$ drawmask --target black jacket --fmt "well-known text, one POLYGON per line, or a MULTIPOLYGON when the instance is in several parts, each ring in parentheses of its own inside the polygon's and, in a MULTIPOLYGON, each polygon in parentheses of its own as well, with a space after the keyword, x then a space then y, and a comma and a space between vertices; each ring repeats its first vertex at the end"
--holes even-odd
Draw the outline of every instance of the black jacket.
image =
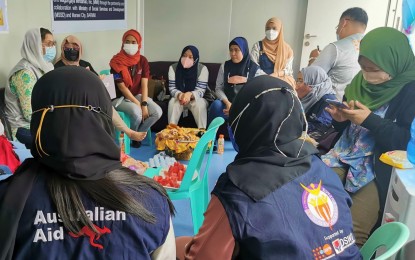
MULTIPOLYGON (((392 167, 383 163, 379 159, 382 153, 394 150, 406 150, 410 137, 410 127, 415 115, 415 80, 405 85, 405 86, 398 95, 393 98, 390 102, 384 119, 373 113, 368 116, 361 125, 362 126, 371 131, 375 139, 374 158, 374 170, 376 175, 375 180, 378 190, 380 205, 380 216, 382 216, 390 180, 392 167)), ((350 121, 340 123, 333 120, 333 125, 337 131, 342 132, 350 123, 350 121)))

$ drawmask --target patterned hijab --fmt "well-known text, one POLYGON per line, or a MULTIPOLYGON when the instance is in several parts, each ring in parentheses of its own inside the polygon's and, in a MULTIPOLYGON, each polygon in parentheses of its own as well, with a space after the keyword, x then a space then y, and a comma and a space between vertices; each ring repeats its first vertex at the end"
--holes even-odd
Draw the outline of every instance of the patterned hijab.
POLYGON ((332 82, 325 71, 321 67, 317 66, 309 66, 300 70, 303 76, 303 82, 307 85, 311 87, 311 91, 307 95, 301 99, 301 101, 306 114, 311 107, 321 99, 324 95, 329 94, 335 94, 335 93, 332 87, 332 82))
POLYGON ((373 111, 392 100, 401 90, 407 83, 415 80, 415 58, 412 51, 407 37, 402 33, 395 29, 387 27, 381 27, 373 30, 366 34, 362 40, 360 46, 360 55, 365 57, 371 61, 384 71, 390 75, 392 79, 378 85, 374 85, 369 83, 364 79, 361 71, 356 75, 350 84, 345 90, 345 94, 347 101, 356 100, 363 104, 373 111))

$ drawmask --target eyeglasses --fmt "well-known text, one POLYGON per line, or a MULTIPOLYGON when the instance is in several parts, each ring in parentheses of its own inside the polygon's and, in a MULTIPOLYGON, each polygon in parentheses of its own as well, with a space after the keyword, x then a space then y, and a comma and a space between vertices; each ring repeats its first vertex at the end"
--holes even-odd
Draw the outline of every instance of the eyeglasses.
POLYGON ((56 41, 47 41, 49 42, 44 42, 41 44, 45 47, 51 47, 56 46, 56 41))

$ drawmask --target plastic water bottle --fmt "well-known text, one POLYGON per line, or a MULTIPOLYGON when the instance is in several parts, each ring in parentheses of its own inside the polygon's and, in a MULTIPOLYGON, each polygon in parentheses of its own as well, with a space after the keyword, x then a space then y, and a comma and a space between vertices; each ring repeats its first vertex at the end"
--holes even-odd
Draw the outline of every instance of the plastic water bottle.
POLYGON ((121 132, 119 138, 119 144, 121 149, 121 153, 125 153, 125 149, 124 136, 124 132, 121 132))
POLYGON ((411 136, 407 146, 407 157, 410 162, 415 166, 415 119, 414 119, 411 125, 410 132, 411 136))
POLYGON ((217 153, 219 154, 223 154, 224 152, 224 135, 222 134, 220 134, 218 139, 217 146, 217 153))

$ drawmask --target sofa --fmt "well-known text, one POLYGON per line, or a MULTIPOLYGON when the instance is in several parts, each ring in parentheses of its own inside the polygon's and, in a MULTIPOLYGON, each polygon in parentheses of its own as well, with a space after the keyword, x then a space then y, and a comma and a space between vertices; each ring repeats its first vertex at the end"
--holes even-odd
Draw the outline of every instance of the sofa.
MULTIPOLYGON (((169 96, 168 85, 168 72, 170 65, 178 61, 155 61, 153 62, 149 62, 150 69, 150 73, 153 79, 166 79, 166 84, 167 93, 169 96)), ((167 126, 168 122, 167 113, 168 115, 168 100, 163 101, 159 101, 154 98, 155 102, 162 108, 163 114, 161 118, 152 126, 152 131, 157 132, 161 131, 167 126)), ((209 72, 208 85, 211 90, 214 91, 216 86, 216 82, 217 76, 221 63, 203 63, 207 68, 209 72)), ((181 117, 178 124, 184 127, 197 127, 196 123, 189 110, 189 115, 185 118, 181 117)), ((219 129, 218 133, 227 134, 225 124, 219 129)))

